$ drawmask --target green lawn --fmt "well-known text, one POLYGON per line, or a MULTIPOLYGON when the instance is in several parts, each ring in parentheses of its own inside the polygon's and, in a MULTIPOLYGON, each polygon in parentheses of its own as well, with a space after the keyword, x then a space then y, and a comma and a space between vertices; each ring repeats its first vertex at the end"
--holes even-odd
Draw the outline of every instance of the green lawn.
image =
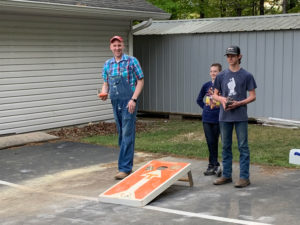
MULTIPOLYGON (((201 159, 208 159, 208 149, 206 143, 201 121, 199 120, 166 120, 168 119, 151 120, 139 119, 139 121, 147 122, 147 131, 137 133, 136 138, 136 145, 135 149, 139 151, 162 153, 184 157, 191 157, 201 159)), ((289 129, 273 127, 269 127, 253 124, 249 124, 249 144, 251 155, 251 163, 254 163, 273 166, 294 167, 300 167, 288 163, 289 159, 289 151, 294 148, 300 148, 300 129, 289 129)), ((107 136, 96 136, 83 138, 82 141, 107 146, 117 146, 118 139, 117 135, 111 135, 107 136)), ((236 137, 234 134, 233 141, 233 150, 234 160, 238 162, 239 156, 237 146, 236 137)), ((221 142, 219 148, 219 156, 221 161, 221 142)))

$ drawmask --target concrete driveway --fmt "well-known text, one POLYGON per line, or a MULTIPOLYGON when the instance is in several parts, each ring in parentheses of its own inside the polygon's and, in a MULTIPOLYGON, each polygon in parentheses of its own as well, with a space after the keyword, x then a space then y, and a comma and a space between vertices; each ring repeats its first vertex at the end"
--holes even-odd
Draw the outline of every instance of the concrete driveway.
MULTIPOLYGON (((89 225, 149 224, 153 225, 196 224, 214 225, 223 224, 261 224, 295 225, 300 223, 300 170, 290 169, 277 169, 251 165, 251 185, 243 189, 235 189, 232 183, 221 186, 211 185, 215 177, 205 177, 203 174, 208 162, 198 160, 168 157, 152 154, 136 153, 135 160, 135 169, 154 159, 189 162, 192 164, 192 173, 194 180, 194 187, 189 187, 188 183, 178 181, 145 207, 138 208, 121 205, 102 203, 98 201, 98 195, 117 182, 113 178, 117 170, 118 149, 80 143, 56 141, 42 144, 37 144, 0 150, 0 225, 7 225, 64 225, 68 224, 89 225)), ((238 165, 234 163, 234 181, 238 176, 238 165)))

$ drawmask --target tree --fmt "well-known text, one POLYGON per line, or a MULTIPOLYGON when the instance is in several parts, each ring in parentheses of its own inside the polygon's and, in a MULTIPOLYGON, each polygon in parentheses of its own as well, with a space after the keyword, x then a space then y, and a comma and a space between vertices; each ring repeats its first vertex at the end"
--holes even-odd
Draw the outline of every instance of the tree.
POLYGON ((178 1, 176 0, 149 0, 147 1, 158 7, 171 14, 171 18, 169 19, 178 19, 179 10, 178 7, 178 1))
POLYGON ((248 16, 271 14, 286 13, 293 13, 300 12, 300 0, 148 0, 149 2, 171 14, 171 19, 183 19, 200 18, 223 17, 248 16))
POLYGON ((288 9, 287 8, 288 12, 289 13, 299 13, 300 11, 300 1, 298 0, 289 0, 288 9))
POLYGON ((282 12, 283 14, 287 13, 287 0, 283 0, 282 3, 282 12))
POLYGON ((259 5, 259 7, 260 15, 264 15, 264 0, 260 0, 259 5))

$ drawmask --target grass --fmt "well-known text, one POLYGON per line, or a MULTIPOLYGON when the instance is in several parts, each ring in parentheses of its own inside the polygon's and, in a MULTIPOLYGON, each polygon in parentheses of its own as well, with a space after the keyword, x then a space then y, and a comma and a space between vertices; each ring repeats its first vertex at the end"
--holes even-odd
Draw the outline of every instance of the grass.
MULTIPOLYGON (((168 154, 183 157, 190 157, 200 159, 208 159, 208 150, 203 130, 202 124, 200 120, 154 120, 150 122, 148 119, 147 131, 137 133, 135 149, 139 151, 168 154)), ((294 148, 300 148, 300 129, 289 129, 273 127, 267 127, 255 124, 249 124, 249 144, 251 156, 251 163, 273 166, 289 167, 300 168, 300 166, 297 166, 289 164, 289 151, 294 148)), ((118 135, 109 135, 107 136, 96 136, 83 138, 82 141, 101 145, 118 147, 118 135)), ((239 153, 237 147, 237 143, 235 133, 233 139, 233 157, 234 161, 239 161, 239 153)), ((219 145, 219 157, 221 161, 221 142, 219 145)))

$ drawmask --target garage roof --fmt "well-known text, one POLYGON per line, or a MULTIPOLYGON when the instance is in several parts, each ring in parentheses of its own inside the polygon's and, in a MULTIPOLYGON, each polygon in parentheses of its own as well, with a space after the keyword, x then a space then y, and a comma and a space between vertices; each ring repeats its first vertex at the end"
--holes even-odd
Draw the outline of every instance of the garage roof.
POLYGON ((155 35, 176 34, 199 33, 206 33, 229 32, 239 32, 256 31, 279 30, 287 30, 300 29, 300 13, 295 14, 286 14, 276 15, 262 16, 240 17, 214 18, 205 19, 189 20, 169 20, 155 21, 148 27, 144 29, 138 31, 133 34, 136 35, 155 35))

